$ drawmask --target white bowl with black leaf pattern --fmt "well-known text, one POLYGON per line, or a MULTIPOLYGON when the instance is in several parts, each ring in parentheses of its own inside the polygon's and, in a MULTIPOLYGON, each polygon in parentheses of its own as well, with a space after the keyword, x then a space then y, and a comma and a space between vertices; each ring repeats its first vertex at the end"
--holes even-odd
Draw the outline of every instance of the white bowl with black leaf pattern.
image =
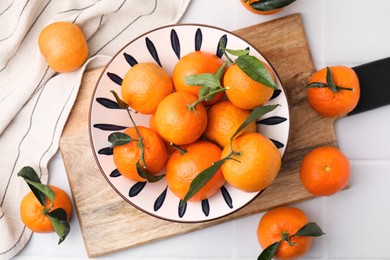
MULTIPOLYGON (((91 144, 94 156, 103 175, 111 187, 125 200, 135 207, 152 216, 171 221, 189 223, 208 221, 228 215, 244 207, 263 192, 248 193, 238 190, 226 183, 222 187, 215 195, 201 202, 188 202, 179 208, 180 200, 169 190, 165 179, 154 183, 136 182, 123 177, 118 171, 113 161, 111 145, 107 138, 112 132, 121 131, 132 125, 127 112, 119 107, 110 91, 120 92, 122 79, 130 68, 140 62, 153 62, 161 66, 171 75, 175 65, 180 58, 189 53, 196 50, 208 51, 215 54, 223 59, 219 46, 221 42, 225 43, 225 47, 231 49, 249 49, 251 55, 272 66, 250 43, 228 31, 210 26, 189 24, 183 24, 158 28, 142 35, 129 43, 117 53, 104 69, 98 81, 91 100, 89 125, 91 144)), ((288 140, 290 123, 287 99, 280 81, 276 76, 276 84, 278 88, 267 104, 280 104, 276 109, 257 120, 258 131, 270 139, 277 147, 282 157, 285 151, 288 140)), ((137 113, 132 113, 133 118, 137 125, 148 127, 150 116, 137 113)))

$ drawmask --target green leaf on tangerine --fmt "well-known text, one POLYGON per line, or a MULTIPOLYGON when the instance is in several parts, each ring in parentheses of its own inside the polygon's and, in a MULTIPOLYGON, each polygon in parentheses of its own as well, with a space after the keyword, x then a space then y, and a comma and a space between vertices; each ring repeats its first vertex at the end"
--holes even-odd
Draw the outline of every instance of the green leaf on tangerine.
POLYGON ((267 247, 262 252, 258 257, 257 259, 260 260, 272 260, 273 257, 277 251, 279 247, 280 243, 280 240, 279 242, 275 242, 267 247))
POLYGON ((311 236, 316 237, 321 236, 325 234, 317 224, 313 222, 310 222, 308 223, 300 229, 298 231, 295 235, 296 236, 311 236))
POLYGON ((269 112, 273 111, 278 105, 264 105, 266 106, 262 106, 255 108, 247 118, 239 127, 236 131, 231 137, 230 139, 231 141, 237 136, 239 132, 245 128, 247 126, 258 118, 264 115, 269 112))
POLYGON ((332 91, 333 92, 338 92, 338 90, 333 80, 332 74, 330 68, 328 67, 325 69, 327 70, 326 79, 327 83, 329 87, 332 91))
POLYGON ((211 89, 215 89, 219 87, 221 85, 219 80, 214 74, 208 73, 202 73, 204 74, 190 75, 185 77, 185 81, 187 85, 196 86, 201 86, 206 87, 211 89))
POLYGON ((263 11, 268 11, 277 9, 282 8, 296 1, 297 0, 263 0, 261 1, 255 2, 250 4, 250 6, 256 10, 263 11))
POLYGON ((116 101, 121 109, 126 109, 128 108, 128 104, 120 98, 119 97, 117 93, 115 91, 111 90, 110 92, 113 94, 116 100, 116 101))
POLYGON ((183 205, 190 199, 208 182, 216 173, 226 160, 222 159, 213 163, 212 165, 201 172, 194 178, 190 185, 189 191, 186 194, 184 198, 181 202, 179 206, 183 205))
POLYGON ((165 176, 163 175, 154 175, 145 170, 141 165, 140 166, 139 160, 136 165, 136 169, 139 176, 146 179, 147 181, 152 183, 160 180, 165 176))
POLYGON ((329 87, 326 83, 318 82, 313 82, 308 84, 304 87, 307 88, 324 88, 329 87))
POLYGON ((18 172, 18 176, 22 177, 27 183, 31 190, 39 201, 42 206, 46 206, 46 198, 50 198, 48 199, 53 202, 54 200, 55 194, 49 186, 47 185, 42 184, 37 174, 33 168, 29 166, 25 166, 18 172))
POLYGON ((240 56, 247 55, 249 54, 249 50, 237 50, 229 49, 225 49, 226 52, 235 56, 240 56))
POLYGON ((270 74, 266 68, 260 60, 253 56, 249 55, 245 55, 243 56, 239 56, 235 61, 235 62, 245 74, 246 74, 253 80, 273 89, 277 89, 277 87, 274 82, 270 74))
POLYGON ((132 138, 128 135, 124 133, 120 132, 113 132, 115 133, 111 133, 108 137, 108 140, 111 144, 111 148, 122 145, 126 144, 132 141, 132 138))
POLYGON ((70 231, 70 226, 67 220, 67 215, 65 210, 61 208, 58 208, 48 213, 48 216, 51 223, 55 231, 60 238, 58 244, 61 244, 65 239, 69 233, 70 231))

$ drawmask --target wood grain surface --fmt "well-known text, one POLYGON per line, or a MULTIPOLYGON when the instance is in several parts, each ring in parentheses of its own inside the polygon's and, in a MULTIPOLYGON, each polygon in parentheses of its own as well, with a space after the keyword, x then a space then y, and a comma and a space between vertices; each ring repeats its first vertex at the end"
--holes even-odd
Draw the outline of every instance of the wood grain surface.
POLYGON ((204 228, 213 225, 264 211, 279 206, 294 203, 308 199, 313 197, 303 187, 299 179, 299 166, 304 155, 315 147, 325 145, 338 146, 334 131, 334 118, 321 118, 311 108, 307 102, 304 86, 311 74, 315 71, 300 15, 295 14, 289 16, 238 30, 234 32, 251 43, 270 61, 280 78, 286 91, 290 109, 290 136, 280 173, 272 185, 256 199, 246 207, 226 217, 205 223, 191 224, 169 222, 152 217, 136 209, 121 198, 108 184, 99 170, 93 156, 88 133, 88 120, 90 101, 95 84, 103 68, 96 69, 85 73, 80 91, 65 128, 60 141, 60 148, 63 158, 82 232, 87 252, 90 257, 95 257, 165 238, 204 228))

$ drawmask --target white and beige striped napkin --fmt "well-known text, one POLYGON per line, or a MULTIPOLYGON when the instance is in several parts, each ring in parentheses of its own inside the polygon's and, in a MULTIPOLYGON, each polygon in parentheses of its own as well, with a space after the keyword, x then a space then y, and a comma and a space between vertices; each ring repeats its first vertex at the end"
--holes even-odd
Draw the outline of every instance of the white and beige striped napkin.
POLYGON ((47 166, 49 161, 58 149, 60 135, 77 95, 83 72, 88 68, 104 65, 120 48, 140 34, 157 27, 178 22, 189 5, 190 0, 40 0, 0 0, 0 7, 0 259, 9 259, 18 253, 28 241, 32 232, 22 224, 19 215, 19 207, 21 199, 29 190, 23 179, 16 175, 23 166, 29 165, 37 171, 43 183, 47 183, 49 176, 47 166), (56 21, 69 21, 75 23, 81 27, 87 39, 89 48, 89 58, 83 67, 73 72, 58 74, 49 68, 40 53, 37 41, 40 31, 47 25, 56 21))

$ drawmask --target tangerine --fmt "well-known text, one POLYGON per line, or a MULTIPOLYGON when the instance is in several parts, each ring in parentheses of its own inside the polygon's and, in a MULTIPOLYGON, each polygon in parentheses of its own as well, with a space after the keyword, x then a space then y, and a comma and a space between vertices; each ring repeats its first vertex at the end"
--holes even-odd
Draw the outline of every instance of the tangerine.
POLYGON ((59 208, 63 208, 65 211, 67 216, 67 220, 69 221, 72 213, 72 204, 70 199, 65 191, 53 185, 49 185, 55 194, 54 200, 52 203, 47 197, 45 207, 41 204, 32 191, 27 194, 22 200, 20 206, 20 215, 23 223, 30 229, 34 232, 44 233, 49 232, 54 232, 54 229, 45 209, 45 208, 49 211, 59 208))
MULTIPOLYGON (((143 182, 146 181, 144 177, 139 176, 136 167, 137 162, 139 162, 141 166, 144 166, 141 160, 141 149, 139 146, 138 138, 139 138, 135 127, 130 127, 125 130, 124 133, 130 136, 133 140, 126 144, 113 147, 113 159, 118 171, 125 177, 135 181, 143 182)), ((168 154, 164 143, 161 137, 156 132, 149 128, 141 126, 137 126, 138 131, 143 138, 144 154, 145 162, 146 166, 145 170, 154 175, 156 175, 162 171, 167 160, 168 154)))
POLYGON ((263 0, 240 0, 241 4, 243 4, 246 9, 253 13, 263 15, 270 15, 278 12, 282 10, 283 8, 274 9, 274 10, 265 11, 257 10, 250 5, 252 3, 258 2, 263 0))
MULTIPOLYGON (((291 207, 279 207, 269 211, 263 215, 258 224, 257 232, 258 240, 262 248, 266 248, 272 244, 281 240, 286 237, 296 234, 298 230, 308 223, 309 219, 303 211, 297 208, 291 207)), ((308 236, 292 236, 290 241, 294 246, 290 245, 287 241, 281 241, 275 256, 282 259, 294 259, 304 255, 311 247, 312 237, 308 236)))
MULTIPOLYGON (((226 89, 225 93, 226 93, 228 99, 235 105, 243 109, 253 109, 266 103, 271 97, 274 91, 273 89, 254 80, 249 77, 237 64, 234 64, 228 68, 223 78, 223 82, 226 89)), ((267 64, 263 63, 263 64, 272 77, 273 81, 275 81, 275 77, 271 69, 267 64)))
MULTIPOLYGON (((178 198, 183 199, 188 191, 191 183, 196 176, 204 170, 220 159, 222 150, 216 145, 206 141, 200 140, 188 145, 181 147, 185 152, 181 151, 177 151, 173 152, 168 160, 166 167, 166 180, 169 188, 178 198)), ((188 201, 201 201, 211 196, 217 192, 225 182, 221 169, 219 169, 211 179, 188 201)))
MULTIPOLYGON (((230 143, 230 139, 231 137, 243 122, 247 119, 251 112, 247 110, 242 109, 232 104, 230 101, 226 100, 227 101, 222 101, 215 104, 210 107, 207 112, 207 119, 208 117, 207 127, 204 133, 205 137, 209 140, 216 143, 223 148, 230 143)), ((257 127, 256 122, 253 122, 250 124, 240 132, 240 134, 248 132, 257 132, 257 127)))
POLYGON ((203 133, 207 125, 207 113, 203 103, 198 103, 194 108, 194 112, 187 107, 194 103, 197 99, 195 96, 186 92, 174 92, 162 100, 158 106, 155 115, 155 121, 159 134, 165 139, 174 144, 179 145, 189 144, 197 140, 203 133))
POLYGON ((229 184, 238 189, 248 192, 257 192, 264 189, 270 185, 278 174, 281 164, 281 157, 279 152, 275 145, 266 137, 259 133, 245 133, 233 139, 232 146, 226 146, 223 150, 221 158, 225 158, 234 151, 235 154, 223 164, 221 168, 225 179, 229 184))
MULTIPOLYGON (((189 53, 181 58, 176 64, 174 68, 172 76, 175 90, 187 92, 193 95, 198 96, 199 91, 202 86, 194 86, 186 84, 185 78, 188 76, 193 75, 208 73, 214 74, 222 66, 223 62, 219 57, 211 53, 204 51, 195 51, 189 53)), ((223 96, 223 92, 221 92, 216 94, 214 98, 208 101, 202 102, 207 106, 215 103, 223 96)))
POLYGON ((154 114, 158 105, 163 98, 172 93, 173 89, 173 83, 168 73, 161 67, 154 63, 148 63, 139 63, 130 68, 123 79, 121 87, 121 92, 123 100, 132 108, 141 113, 146 114, 154 114))
POLYGON ((322 116, 329 117, 340 117, 345 115, 352 111, 356 106, 360 97, 360 87, 359 80, 354 70, 345 66, 329 66, 331 67, 321 69, 312 76, 307 87, 307 92, 308 102, 316 112, 322 116), (330 78, 332 82, 328 82, 327 78, 330 78), (334 88, 331 88, 331 84, 334 84, 334 88), (327 77, 328 74, 331 77, 327 77))
POLYGON ((347 185, 350 178, 350 164, 348 159, 337 147, 325 146, 316 148, 308 153, 304 158, 301 164, 300 173, 300 178, 305 188, 311 193, 318 196, 327 196, 332 195, 342 189, 347 185))
POLYGON ((88 57, 88 46, 81 28, 77 25, 70 22, 55 22, 45 27, 40 33, 38 40, 39 49, 47 61, 48 65, 56 72, 70 72, 82 66, 88 57))

